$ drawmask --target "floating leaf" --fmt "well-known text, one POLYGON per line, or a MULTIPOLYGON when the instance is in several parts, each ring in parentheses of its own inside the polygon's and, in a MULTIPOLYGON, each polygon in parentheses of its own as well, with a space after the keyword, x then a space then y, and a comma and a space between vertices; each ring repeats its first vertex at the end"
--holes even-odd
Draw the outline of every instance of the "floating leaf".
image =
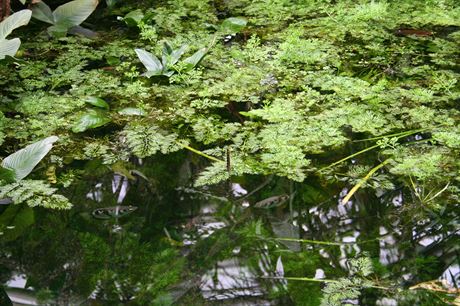
POLYGON ((42 140, 27 146, 24 148, 10 155, 3 160, 1 164, 2 167, 12 170, 15 174, 15 180, 18 181, 24 178, 31 173, 33 169, 43 158, 51 149, 54 142, 58 140, 58 136, 51 136, 42 140))
POLYGON ((224 20, 221 25, 220 30, 222 32, 225 34, 232 34, 240 32, 247 24, 247 20, 243 18, 231 17, 224 20))
POLYGON ((141 116, 145 116, 146 114, 144 110, 137 108, 125 108, 118 111, 118 114, 123 115, 128 115, 141 116))
POLYGON ((135 51, 138 57, 145 67, 146 67, 147 71, 145 75, 148 77, 158 75, 162 75, 163 67, 163 66, 156 56, 142 49, 135 49, 135 51))
POLYGON ((4 20, 0 23, 0 41, 4 40, 13 30, 28 23, 32 15, 32 11, 25 9, 27 10, 22 10, 15 13, 10 16, 4 20))
POLYGON ((94 106, 109 110, 110 107, 109 104, 102 99, 97 97, 91 96, 87 98, 86 97, 85 102, 94 106))
POLYGON ((90 112, 84 114, 80 116, 77 122, 72 129, 73 133, 83 132, 89 129, 91 129, 99 127, 104 125, 110 122, 111 120, 106 114, 98 112, 90 112))

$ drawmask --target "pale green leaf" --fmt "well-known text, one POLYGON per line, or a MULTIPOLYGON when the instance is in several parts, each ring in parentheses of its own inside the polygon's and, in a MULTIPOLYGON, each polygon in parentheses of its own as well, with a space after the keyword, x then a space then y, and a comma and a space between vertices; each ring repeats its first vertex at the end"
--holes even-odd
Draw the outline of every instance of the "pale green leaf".
POLYGON ((163 67, 161 63, 156 56, 142 49, 135 49, 135 51, 137 55, 140 60, 144 65, 148 71, 148 75, 146 76, 161 75, 162 73, 163 67))
POLYGON ((21 42, 19 38, 13 38, 15 39, 8 40, 4 40, 0 41, 0 59, 4 59, 6 57, 4 56, 9 56, 13 57, 19 49, 21 42))
POLYGON ((96 8, 98 4, 98 0, 75 0, 59 6, 53 13, 54 19, 56 25, 63 25, 69 28, 75 26, 79 25, 85 20, 89 17, 96 8))
POLYGON ((10 155, 3 160, 1 164, 2 167, 13 170, 15 174, 16 182, 24 178, 31 173, 33 169, 44 157, 51 149, 54 143, 58 140, 58 136, 51 136, 42 140, 27 146, 24 148, 10 155))
POLYGON ((17 12, 13 14, 4 20, 0 23, 0 41, 4 40, 13 30, 28 23, 31 17, 33 11, 25 9, 17 12))

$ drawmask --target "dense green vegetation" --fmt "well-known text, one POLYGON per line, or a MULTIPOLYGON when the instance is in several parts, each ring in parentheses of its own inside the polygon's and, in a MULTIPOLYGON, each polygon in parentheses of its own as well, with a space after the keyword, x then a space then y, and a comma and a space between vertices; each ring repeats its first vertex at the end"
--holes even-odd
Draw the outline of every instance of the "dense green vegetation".
MULTIPOLYGON (((98 182, 115 173, 127 178, 142 194, 168 192, 185 185, 201 193, 228 187, 228 182, 248 183, 255 187, 267 177, 275 177, 271 192, 261 194, 260 198, 296 191, 289 208, 308 209, 347 188, 338 206, 350 201, 367 209, 395 190, 404 194, 404 206, 395 212, 411 235, 413 225, 427 219, 449 236, 449 244, 458 243, 458 208, 460 197, 460 6, 458 1, 393 1, 237 0, 115 1, 77 0, 72 2, 47 0, 32 4, 11 1, 15 13, 0 25, 0 140, 2 161, 0 199, 10 198, 14 204, 0 206, 0 237, 14 257, 14 240, 19 238, 33 250, 44 247, 33 240, 47 240, 60 226, 73 228, 62 241, 46 241, 55 253, 69 254, 72 242, 79 246, 82 258, 80 274, 56 280, 49 275, 33 284, 37 289, 49 288, 49 298, 55 298, 71 282, 78 284, 76 294, 86 296, 106 282, 104 300, 113 302, 119 298, 114 280, 137 298, 138 305, 166 305, 173 302, 166 289, 193 274, 173 242, 181 234, 163 232, 182 208, 170 208, 161 198, 144 200, 140 195, 130 195, 147 217, 115 243, 89 229, 93 225, 84 196, 98 182), (45 138, 49 146, 31 161, 8 162, 28 145, 40 145, 45 138), (178 175, 185 159, 191 165, 187 175, 178 175), (50 213, 35 206, 71 211, 50 213), (41 233, 29 226, 42 223, 41 233), (100 260, 111 256, 110 264, 100 260), (114 267, 109 270, 103 268, 105 263, 114 267), (6 22, 16 20, 14 28, 6 22), (128 257, 130 268, 123 266, 128 257)), ((306 280, 289 282, 289 287, 271 291, 272 299, 300 305, 338 305, 361 296, 363 305, 373 304, 377 296, 399 296, 401 305, 433 305, 453 302, 455 296, 442 291, 405 290, 414 284, 431 280, 442 268, 435 254, 406 258, 412 273, 433 269, 408 284, 401 282, 402 273, 378 264, 378 242, 362 257, 360 251, 351 266, 359 267, 353 272, 329 270, 326 286, 306 280)), ((215 250, 218 261, 227 258, 235 245, 217 246, 234 236, 244 246, 271 234, 262 232, 260 219, 241 215, 234 232, 226 228, 197 245, 191 257, 206 268, 207 250, 215 250)), ((284 255, 286 276, 312 278, 313 266, 325 261, 314 248, 284 255)), ((220 215, 233 214, 231 197, 222 192, 229 202, 222 202, 220 215)), ((335 242, 334 234, 311 237, 335 242)), ((364 221, 371 210, 359 212, 364 221)), ((103 199, 111 207, 116 199, 103 199)), ((40 275, 36 269, 52 269, 34 266, 30 269, 40 275)), ((272 209, 262 219, 277 213, 272 209)), ((392 215, 386 224, 395 223, 392 215)))

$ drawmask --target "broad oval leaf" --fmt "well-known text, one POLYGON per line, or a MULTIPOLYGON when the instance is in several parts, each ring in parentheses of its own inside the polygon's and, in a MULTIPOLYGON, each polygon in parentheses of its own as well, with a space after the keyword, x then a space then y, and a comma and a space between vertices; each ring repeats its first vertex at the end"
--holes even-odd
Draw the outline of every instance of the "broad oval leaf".
POLYGON ((54 143, 58 140, 58 136, 51 136, 42 140, 29 145, 22 149, 10 155, 3 160, 1 164, 2 167, 12 170, 15 174, 15 180, 18 181, 24 178, 31 173, 33 169, 43 158, 51 149, 54 143))
POLYGON ((148 76, 161 75, 163 70, 163 66, 156 56, 142 49, 135 49, 135 51, 138 57, 148 71, 148 76))
POLYGON ((20 46, 21 42, 19 38, 13 38, 15 39, 8 40, 4 40, 0 41, 0 60, 3 59, 7 56, 9 56, 14 57, 14 56, 17 52, 20 46))
POLYGON ((73 132, 77 133, 87 131, 85 130, 96 128, 104 125, 110 122, 111 120, 108 116, 102 113, 98 112, 89 112, 80 116, 78 120, 72 129, 73 132))
POLYGON ((224 20, 221 25, 220 30, 222 32, 225 34, 232 34, 240 32, 247 24, 247 20, 243 18, 231 17, 224 20))
POLYGON ((26 9, 17 12, 13 14, 4 20, 0 23, 0 41, 5 39, 13 30, 19 27, 27 24, 31 18, 32 12, 31 10, 26 9))
POLYGON ((85 102, 94 106, 109 110, 110 107, 109 104, 102 99, 97 97, 91 96, 87 98, 86 97, 85 102))
POLYGON ((59 26, 62 25, 68 27, 68 28, 79 25, 85 20, 89 17, 96 8, 98 4, 98 0, 75 0, 60 6, 56 8, 53 14, 55 22, 55 25, 59 26))
POLYGON ((144 110, 137 108, 133 108, 127 107, 129 108, 124 108, 118 111, 118 114, 123 115, 140 116, 145 116, 146 114, 144 110))
POLYGON ((136 26, 141 22, 144 17, 142 10, 138 9, 135 10, 130 12, 123 17, 123 21, 129 26, 136 26))
POLYGON ((32 6, 32 17, 39 20, 50 24, 54 24, 55 22, 53 14, 49 6, 42 1, 40 1, 32 6))
POLYGON ((186 63, 186 67, 185 70, 188 71, 192 69, 197 65, 199 64, 202 59, 203 59, 207 52, 207 48, 202 48, 196 52, 191 56, 185 59, 183 62, 186 63))

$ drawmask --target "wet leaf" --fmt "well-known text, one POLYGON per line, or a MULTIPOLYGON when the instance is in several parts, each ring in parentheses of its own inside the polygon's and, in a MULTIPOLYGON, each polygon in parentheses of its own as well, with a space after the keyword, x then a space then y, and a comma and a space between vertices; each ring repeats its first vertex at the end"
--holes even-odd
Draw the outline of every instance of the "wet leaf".
POLYGON ((97 107, 109 110, 110 107, 109 104, 102 99, 97 97, 91 96, 85 99, 86 104, 87 103, 97 107))
POLYGON ((104 125, 110 122, 111 120, 106 114, 98 112, 90 112, 84 114, 80 116, 77 122, 74 126, 72 130, 75 133, 83 132, 89 129, 93 129, 104 125))

